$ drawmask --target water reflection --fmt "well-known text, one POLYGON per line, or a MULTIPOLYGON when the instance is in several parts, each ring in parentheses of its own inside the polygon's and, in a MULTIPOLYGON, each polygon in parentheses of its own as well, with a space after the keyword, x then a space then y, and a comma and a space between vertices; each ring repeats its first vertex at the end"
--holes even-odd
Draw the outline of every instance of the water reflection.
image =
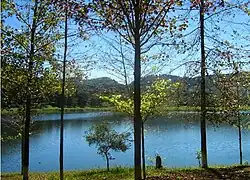
MULTIPOLYGON (((171 114, 167 117, 161 117, 147 120, 145 124, 145 139, 146 153, 148 157, 154 157, 157 152, 164 158, 164 164, 173 167, 196 166, 198 165, 195 154, 196 150, 200 148, 200 140, 199 117, 197 114, 171 114)), ((132 119, 124 116, 108 113, 101 116, 98 112, 96 118, 89 114, 75 113, 77 114, 68 114, 65 123, 64 145, 65 157, 65 169, 69 170, 76 169, 85 169, 101 167, 105 167, 105 161, 101 156, 97 155, 95 147, 89 147, 84 137, 85 133, 93 124, 97 124, 104 120, 107 120, 113 123, 113 127, 118 131, 133 131, 132 119)), ((57 114, 52 115, 46 115, 34 123, 34 131, 31 136, 30 141, 30 165, 31 171, 57 171, 59 167, 59 128, 60 122, 57 114)), ((237 129, 229 125, 223 123, 218 129, 211 124, 208 124, 207 134, 208 144, 208 162, 211 164, 232 164, 238 162, 238 138, 237 129)), ((2 143, 2 171, 20 171, 20 140, 15 140, 2 143)), ((112 153, 116 160, 111 161, 111 166, 118 165, 125 165, 129 166, 133 165, 133 146, 125 153, 112 153)), ((243 155, 244 160, 250 161, 250 132, 247 130, 243 130, 243 155)), ((147 163, 151 163, 148 159, 147 163)))
MULTIPOLYGON (((75 120, 79 119, 84 120, 82 119, 87 119, 103 117, 109 116, 108 117, 112 116, 116 116, 116 114, 112 112, 88 112, 86 113, 68 113, 64 114, 64 120, 75 120)), ((54 120, 60 120, 60 113, 57 113, 53 114, 42 114, 33 118, 33 119, 37 121, 54 120)))

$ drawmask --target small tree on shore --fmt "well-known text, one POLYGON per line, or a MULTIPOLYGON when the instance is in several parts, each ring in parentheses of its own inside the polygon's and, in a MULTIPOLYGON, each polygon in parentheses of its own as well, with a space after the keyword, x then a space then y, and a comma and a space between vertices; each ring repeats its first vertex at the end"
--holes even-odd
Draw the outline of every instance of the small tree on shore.
MULTIPOLYGON (((141 109, 142 121, 141 128, 142 126, 141 133, 141 142, 142 146, 141 148, 142 152, 142 156, 143 174, 145 180, 146 178, 146 169, 145 154, 144 131, 144 124, 148 118, 153 117, 154 117, 161 114, 169 104, 174 102, 176 98, 176 91, 181 88, 181 84, 178 82, 174 83, 168 80, 160 79, 158 79, 149 86, 145 88, 147 89, 141 94, 141 109)), ((113 95, 110 97, 106 97, 108 96, 99 97, 104 100, 105 100, 115 106, 117 112, 124 112, 128 114, 128 115, 132 117, 133 115, 133 99, 120 95, 113 95)))
POLYGON ((109 161, 112 157, 110 152, 111 150, 116 151, 120 151, 124 152, 128 149, 130 148, 129 138, 131 134, 130 132, 119 133, 112 129, 109 123, 108 122, 104 122, 102 123, 97 125, 93 125, 89 130, 87 133, 86 137, 86 141, 88 142, 90 146, 94 144, 96 145, 97 149, 97 153, 103 156, 106 159, 107 167, 108 172, 110 164, 109 161))
POLYGON ((218 114, 220 115, 221 121, 222 122, 226 122, 238 128, 239 151, 239 161, 242 166, 243 162, 242 141, 242 129, 247 127, 247 124, 248 118, 245 118, 246 115, 242 114, 241 111, 247 103, 247 95, 248 91, 247 86, 249 83, 249 79, 247 78, 248 72, 241 71, 240 64, 239 64, 233 61, 232 65, 233 67, 232 72, 226 75, 218 74, 218 81, 216 85, 217 89, 218 89, 217 98, 216 102, 218 107, 220 107, 220 111, 218 114))

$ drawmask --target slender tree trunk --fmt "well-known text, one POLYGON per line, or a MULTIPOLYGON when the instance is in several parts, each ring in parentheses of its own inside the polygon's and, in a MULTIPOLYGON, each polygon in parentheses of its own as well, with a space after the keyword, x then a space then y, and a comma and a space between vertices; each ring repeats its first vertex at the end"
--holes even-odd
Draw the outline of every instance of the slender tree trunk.
POLYGON ((22 125, 22 129, 21 132, 22 130, 21 134, 22 132, 21 143, 21 175, 25 174, 24 173, 24 143, 25 143, 24 139, 25 141, 24 136, 24 126, 23 128, 24 124, 24 120, 23 119, 22 125))
POLYGON ((238 83, 239 81, 238 77, 239 73, 238 67, 237 66, 235 67, 236 71, 237 81, 236 85, 237 101, 237 113, 238 129, 239 145, 239 154, 240 160, 240 164, 241 166, 243 162, 242 151, 242 137, 241 128, 241 124, 240 109, 239 110, 240 106, 240 100, 239 85, 238 83))
POLYGON ((128 81, 127 70, 126 69, 125 60, 123 52, 122 45, 121 36, 120 39, 120 49, 122 61, 123 70, 124 74, 124 77, 125 85, 127 89, 128 95, 131 96, 130 87, 129 89, 128 81))
POLYGON ((21 119, 22 117, 21 128, 21 175, 25 174, 24 173, 24 142, 25 144, 24 137, 24 131, 25 117, 25 112, 23 112, 21 111, 22 114, 21 119))
POLYGON ((201 120, 200 124, 201 136, 201 143, 202 161, 202 168, 206 168, 208 167, 207 162, 207 154, 206 135, 206 104, 205 85, 206 84, 205 79, 206 64, 205 55, 205 50, 204 31, 204 0, 201 0, 200 9, 200 28, 201 46, 201 120))
POLYGON ((31 99, 29 91, 27 94, 26 101, 26 118, 25 122, 24 137, 24 151, 23 156, 24 154, 23 160, 24 158, 23 165, 23 180, 28 180, 29 178, 28 176, 29 172, 29 133, 31 117, 30 115, 31 107, 31 99))
POLYGON ((29 175, 29 134, 31 118, 31 91, 33 72, 33 64, 35 48, 35 42, 36 24, 36 20, 38 4, 38 0, 35 0, 34 5, 34 11, 31 29, 30 51, 29 53, 28 64, 27 80, 26 97, 26 110, 25 114, 26 118, 24 125, 24 150, 23 173, 23 180, 28 180, 29 178, 28 173, 29 175))
POLYGON ((242 150, 242 140, 241 125, 240 118, 238 115, 238 121, 239 123, 238 128, 239 142, 239 151, 240 161, 240 165, 244 164, 243 163, 242 150))
POLYGON ((110 170, 109 165, 109 158, 107 154, 105 154, 106 159, 107 171, 109 171, 110 170))
POLYGON ((146 178, 146 169, 145 154, 145 147, 144 132, 144 123, 142 120, 142 156, 143 170, 143 179, 145 180, 146 178))
POLYGON ((65 19, 65 33, 64 31, 65 39, 64 51, 63 68, 63 75, 62 86, 61 103, 61 112, 60 129, 60 153, 59 157, 60 171, 60 180, 62 180, 64 179, 64 175, 63 172, 64 168, 63 163, 64 165, 63 156, 64 152, 63 150, 64 144, 63 146, 64 136, 64 113, 65 95, 65 76, 66 66, 67 48, 67 41, 68 29, 68 25, 67 20, 68 22, 67 11, 67 0, 66 0, 66 4, 65 19))
POLYGON ((141 70, 141 64, 140 60, 141 56, 141 49, 140 34, 139 29, 140 31, 140 15, 139 0, 136 0, 135 5, 135 60, 134 65, 135 63, 134 70, 134 156, 135 180, 141 180, 141 129, 141 114, 140 110, 141 106, 140 86, 141 70))

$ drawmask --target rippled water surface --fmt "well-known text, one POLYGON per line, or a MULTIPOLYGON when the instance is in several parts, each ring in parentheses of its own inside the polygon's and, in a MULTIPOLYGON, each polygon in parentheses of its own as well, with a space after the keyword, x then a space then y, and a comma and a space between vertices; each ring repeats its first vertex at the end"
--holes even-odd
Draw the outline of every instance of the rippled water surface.
MULTIPOLYGON (((171 167, 197 166, 196 152, 200 147, 200 134, 199 123, 197 115, 183 114, 174 114, 170 116, 146 120, 145 129, 145 142, 147 159, 147 163, 151 165, 151 159, 157 153, 161 155, 164 165, 171 167)), ((113 127, 118 131, 132 131, 132 122, 130 118, 108 112, 96 112, 92 113, 77 113, 65 115, 64 164, 66 170, 86 169, 102 167, 105 167, 105 161, 101 156, 97 154, 95 146, 89 147, 84 137, 85 133, 93 124, 97 124, 104 120, 108 120, 113 123, 113 127)), ((59 136, 60 114, 41 115, 36 118, 30 140, 30 171, 57 171, 59 168, 59 136)), ((233 164, 239 162, 238 141, 238 129, 227 124, 223 124, 217 127, 208 123, 207 128, 208 154, 208 164, 233 164)), ((20 140, 7 141, 2 143, 1 156, 2 156, 1 169, 3 172, 16 171, 20 171, 20 152, 21 144, 20 140)), ((122 165, 130 166, 133 165, 133 145, 131 149, 124 153, 113 152, 112 154, 115 159, 111 161, 111 166, 122 165)), ((243 160, 250 162, 250 130, 243 130, 242 138, 243 148, 243 160)), ((6 130, 2 126, 2 132, 6 130)))

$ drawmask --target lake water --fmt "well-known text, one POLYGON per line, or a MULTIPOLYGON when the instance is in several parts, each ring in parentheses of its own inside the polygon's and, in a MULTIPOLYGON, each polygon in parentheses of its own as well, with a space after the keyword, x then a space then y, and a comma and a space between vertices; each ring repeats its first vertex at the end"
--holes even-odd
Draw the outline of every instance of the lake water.
MULTIPOLYGON (((151 160, 157 153, 161 155, 164 165, 170 167, 177 167, 198 166, 198 162, 196 158, 196 152, 200 147, 200 134, 199 123, 197 115, 183 114, 173 114, 167 117, 162 117, 148 120, 145 125, 145 143, 147 159, 147 164, 152 164, 151 160)), ((106 166, 104 158, 97 154, 95 146, 89 147, 84 137, 85 133, 93 124, 97 124, 104 120, 107 120, 113 123, 113 128, 120 132, 133 130, 133 125, 130 118, 108 112, 95 112, 93 113, 74 113, 65 115, 64 158, 64 168, 67 170, 75 170, 97 168, 102 168, 106 166)), ((31 135, 30 140, 30 171, 59 171, 59 142, 60 114, 50 114, 37 117, 33 127, 34 131, 31 135)), ((222 124, 218 127, 208 123, 207 128, 208 163, 213 165, 220 164, 234 164, 239 162, 238 141, 238 132, 236 128, 226 124, 222 124)), ((1 168, 2 172, 13 172, 20 171, 20 154, 21 144, 20 140, 10 140, 2 143, 1 150, 1 168)), ((124 153, 120 152, 111 152, 115 159, 111 161, 111 166, 115 166, 119 165, 126 166, 133 166, 133 144, 130 149, 124 153)), ((242 136, 243 152, 243 160, 250 162, 250 130, 243 130, 242 136)), ((2 132, 6 131, 2 126, 2 132)))

